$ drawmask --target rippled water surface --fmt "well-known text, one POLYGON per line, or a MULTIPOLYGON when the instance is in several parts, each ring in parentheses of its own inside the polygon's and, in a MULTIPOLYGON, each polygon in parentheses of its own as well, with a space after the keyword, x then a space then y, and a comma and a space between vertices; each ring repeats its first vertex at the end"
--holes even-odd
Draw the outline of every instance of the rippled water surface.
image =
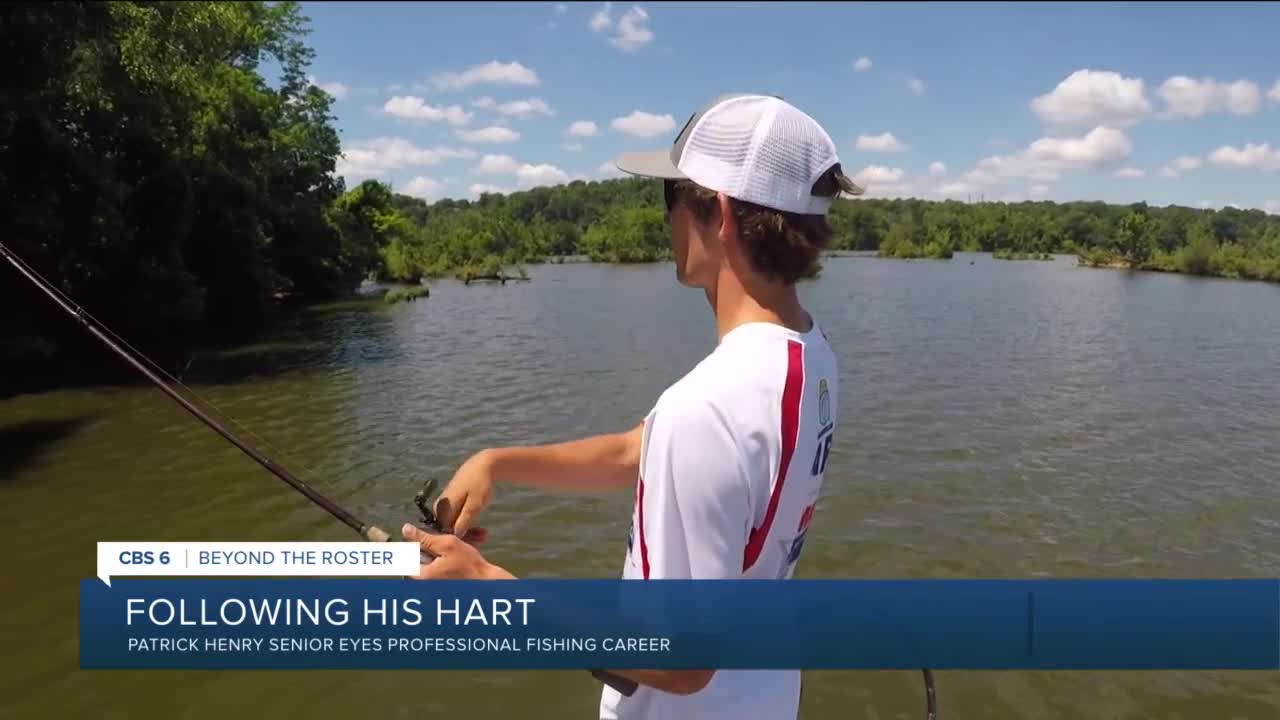
MULTIPOLYGON (((1280 563, 1280 286, 1078 268, 1071 261, 1012 263, 959 255, 952 262, 838 258, 802 293, 842 356, 841 430, 799 575, 813 577, 1277 577, 1280 563)), ((393 306, 360 301, 316 309, 270 343, 196 360, 186 372, 196 391, 277 451, 286 465, 357 513, 392 528, 412 515, 412 496, 427 476, 445 477, 472 452, 490 445, 544 442, 631 427, 663 390, 712 348, 715 329, 702 294, 676 286, 671 265, 618 268, 568 265, 531 268, 532 282, 501 286, 438 284, 429 299, 393 306)), ((593 718, 600 690, 585 673, 354 672, 95 673, 77 671, 77 581, 92 574, 97 540, 350 540, 353 536, 155 390, 142 386, 35 394, 0 402, 0 522, 7 530, 0 714, 6 717, 183 718, 269 717, 593 718)), ((937 677, 942 720, 990 718, 1259 719, 1280 718, 1280 679, 1273 673, 941 672, 937 677)), ((614 577, 622 570, 631 493, 583 498, 504 488, 487 516, 491 558, 521 575, 614 577)), ((815 672, 807 674, 803 718, 921 718, 924 692, 917 672, 815 672)))

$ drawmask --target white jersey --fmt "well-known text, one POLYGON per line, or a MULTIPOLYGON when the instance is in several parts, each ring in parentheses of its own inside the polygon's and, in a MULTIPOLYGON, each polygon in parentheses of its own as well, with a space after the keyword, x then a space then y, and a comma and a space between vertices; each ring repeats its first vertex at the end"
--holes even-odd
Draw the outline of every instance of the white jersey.
MULTIPOLYGON (((774 324, 759 322, 739 326, 726 334, 713 352, 663 394, 645 419, 636 499, 623 579, 779 579, 792 577, 820 493, 837 418, 837 361, 818 325, 802 334, 774 324)), ((722 670, 697 694, 680 696, 641 686, 630 699, 605 686, 600 706, 600 718, 612 720, 793 719, 799 714, 800 670, 722 670)))

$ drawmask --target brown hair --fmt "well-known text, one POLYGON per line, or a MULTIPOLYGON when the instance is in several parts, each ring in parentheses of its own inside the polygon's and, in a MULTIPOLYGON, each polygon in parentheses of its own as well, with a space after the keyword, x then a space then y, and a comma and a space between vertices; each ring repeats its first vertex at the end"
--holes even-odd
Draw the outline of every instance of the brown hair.
MULTIPOLYGON (((730 198, 740 237, 753 269, 768 278, 790 284, 809 274, 823 249, 828 246, 832 233, 826 215, 808 215, 785 212, 730 198)), ((705 220, 716 211, 717 193, 687 180, 675 181, 670 197, 684 202, 698 218, 705 220)), ((836 198, 840 192, 849 195, 860 195, 863 191, 844 175, 839 164, 835 164, 814 183, 813 195, 836 198)))

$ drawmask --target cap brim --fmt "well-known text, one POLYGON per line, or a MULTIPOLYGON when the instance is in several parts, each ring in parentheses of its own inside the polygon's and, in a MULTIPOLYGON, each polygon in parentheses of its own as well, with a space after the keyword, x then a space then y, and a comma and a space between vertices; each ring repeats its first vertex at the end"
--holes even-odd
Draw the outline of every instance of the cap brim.
POLYGON ((669 150, 656 150, 647 152, 633 152, 623 154, 614 161, 615 166, 624 173, 644 177, 674 180, 688 179, 686 175, 678 169, 672 161, 669 150))

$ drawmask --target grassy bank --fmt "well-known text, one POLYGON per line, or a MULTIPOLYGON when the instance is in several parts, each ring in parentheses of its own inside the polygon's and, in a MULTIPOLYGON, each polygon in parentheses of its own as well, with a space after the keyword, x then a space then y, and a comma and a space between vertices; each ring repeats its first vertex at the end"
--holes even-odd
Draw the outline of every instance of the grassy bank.
POLYGON ((1020 252, 1007 249, 998 249, 992 253, 994 259, 1016 261, 1051 261, 1055 258, 1051 253, 1039 252, 1020 252))
POLYGON ((1145 260, 1135 261, 1120 254, 1096 251, 1079 256, 1079 265, 1083 267, 1123 269, 1176 273, 1205 276, 1280 283, 1280 257, 1268 256, 1250 252, 1236 243, 1214 247, 1210 250, 1183 248, 1171 253, 1157 253, 1145 260))

